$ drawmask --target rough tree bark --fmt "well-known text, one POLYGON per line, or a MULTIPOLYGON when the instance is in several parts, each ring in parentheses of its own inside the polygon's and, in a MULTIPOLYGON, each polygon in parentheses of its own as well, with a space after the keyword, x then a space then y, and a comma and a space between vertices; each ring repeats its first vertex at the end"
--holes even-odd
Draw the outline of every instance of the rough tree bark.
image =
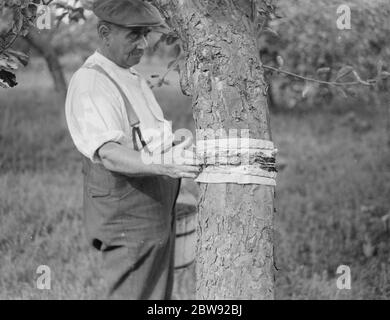
MULTIPOLYGON (((186 56, 185 66, 181 71, 181 85, 184 93, 192 96, 193 112, 197 129, 249 129, 251 138, 271 140, 267 99, 267 84, 264 79, 252 20, 254 5, 265 6, 261 0, 156 0, 153 1, 179 35, 183 43, 186 56)), ((269 186, 255 185, 220 184, 202 184, 198 208, 199 212, 198 241, 196 268, 197 278, 197 299, 274 299, 273 253, 273 238, 274 188, 269 186)))

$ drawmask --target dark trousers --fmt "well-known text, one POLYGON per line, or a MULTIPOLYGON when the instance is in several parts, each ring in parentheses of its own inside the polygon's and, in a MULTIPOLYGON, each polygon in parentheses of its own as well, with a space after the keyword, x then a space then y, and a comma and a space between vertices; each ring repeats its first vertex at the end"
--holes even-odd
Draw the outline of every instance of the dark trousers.
POLYGON ((161 176, 139 177, 133 178, 111 172, 99 164, 94 164, 85 157, 83 165, 84 181, 84 217, 88 237, 92 245, 103 253, 103 272, 108 288, 108 297, 115 299, 171 299, 173 285, 175 232, 175 205, 180 187, 180 180, 161 176))

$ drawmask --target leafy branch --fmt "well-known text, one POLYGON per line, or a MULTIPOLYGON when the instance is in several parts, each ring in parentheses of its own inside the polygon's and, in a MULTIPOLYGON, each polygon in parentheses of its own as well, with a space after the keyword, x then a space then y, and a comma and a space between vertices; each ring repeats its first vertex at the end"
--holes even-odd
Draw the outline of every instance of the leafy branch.
POLYGON ((179 38, 175 32, 170 32, 168 33, 163 33, 153 47, 151 52, 156 52, 159 46, 164 43, 169 46, 175 44, 173 48, 174 54, 175 59, 168 63, 167 70, 162 76, 158 75, 152 75, 151 78, 157 78, 158 80, 156 84, 151 84, 149 80, 149 85, 152 90, 155 86, 160 87, 165 84, 169 84, 166 78, 171 71, 175 70, 179 72, 180 70, 180 65, 184 60, 184 56, 181 44, 179 42, 179 38))
POLYGON ((65 1, 59 0, 6 0, 0 3, 0 87, 5 88, 13 87, 17 84, 14 72, 20 64, 24 66, 27 64, 28 58, 25 54, 10 49, 16 40, 20 37, 26 36, 29 32, 31 28, 35 27, 35 23, 39 14, 38 11, 41 5, 46 6, 52 5, 59 9, 63 10, 62 14, 56 17, 57 23, 56 28, 66 16, 72 22, 77 22, 82 19, 85 20, 84 12, 84 8, 77 5, 80 0, 76 0, 73 7, 65 1))
MULTIPOLYGON (((351 66, 344 66, 339 70, 335 79, 331 81, 327 81, 318 79, 312 77, 308 77, 297 74, 290 71, 284 70, 280 68, 283 66, 283 59, 278 55, 277 60, 279 67, 275 67, 267 65, 263 65, 263 68, 280 74, 284 74, 288 76, 308 82, 313 82, 319 84, 337 87, 342 90, 340 87, 354 86, 358 85, 362 85, 368 87, 373 87, 377 86, 380 82, 390 77, 390 72, 383 71, 383 62, 381 61, 378 62, 377 73, 376 77, 372 79, 363 80, 355 69, 351 66), (351 74, 354 77, 355 81, 338 81, 351 74)), ((329 68, 321 68, 317 70, 317 73, 328 73, 332 70, 329 68)), ((302 94, 304 97, 309 89, 311 87, 305 86, 304 90, 302 94)), ((341 92, 345 95, 344 91, 341 92)))

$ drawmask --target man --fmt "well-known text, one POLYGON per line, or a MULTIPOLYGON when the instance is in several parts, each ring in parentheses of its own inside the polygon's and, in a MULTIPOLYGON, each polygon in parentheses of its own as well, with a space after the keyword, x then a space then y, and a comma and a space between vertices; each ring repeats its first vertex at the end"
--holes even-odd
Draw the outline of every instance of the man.
POLYGON ((162 25, 163 21, 156 8, 140 0, 98 0, 94 3, 93 11, 99 19, 97 28, 100 40, 99 48, 72 77, 68 91, 66 103, 66 115, 69 131, 76 146, 83 156, 84 192, 84 214, 88 237, 94 247, 102 252, 104 265, 104 274, 109 287, 108 297, 123 299, 170 299, 173 282, 175 227, 174 206, 178 195, 181 177, 196 178, 200 168, 193 162, 191 153, 184 150, 192 144, 189 140, 172 147, 171 128, 146 82, 132 67, 139 63, 147 43, 145 37, 154 28, 162 25), (161 152, 172 151, 175 156, 170 163, 158 163, 146 164, 143 155, 153 150, 157 145, 161 152))

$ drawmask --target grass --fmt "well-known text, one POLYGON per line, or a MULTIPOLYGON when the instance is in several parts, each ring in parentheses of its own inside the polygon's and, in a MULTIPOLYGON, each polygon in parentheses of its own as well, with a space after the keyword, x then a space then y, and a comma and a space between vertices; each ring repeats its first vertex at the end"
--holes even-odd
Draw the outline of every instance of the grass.
MULTIPOLYGON (((275 140, 280 149, 285 153, 289 164, 285 171, 280 174, 276 197, 276 204, 278 211, 276 218, 277 242, 276 262, 281 268, 278 279, 278 297, 283 298, 333 298, 341 295, 345 298, 388 298, 390 293, 388 264, 390 255, 387 244, 389 239, 389 226, 383 219, 389 215, 389 153, 385 143, 385 132, 377 129, 361 132, 352 126, 340 125, 342 121, 333 115, 317 114, 302 118, 294 117, 289 119, 277 117, 274 123, 275 140), (342 264, 350 266, 352 275, 352 290, 348 292, 339 292, 335 285, 337 267, 342 264), (364 249, 372 245, 372 251, 364 249)), ((371 119, 374 128, 380 119, 371 119)))
MULTIPOLYGON (((389 230, 390 159, 383 118, 374 114, 311 112, 296 114, 272 114, 272 129, 275 142, 288 166, 279 174, 276 195, 275 237, 276 280, 276 298, 281 299, 390 299, 389 269, 390 255, 388 246, 389 230), (336 286, 336 268, 343 264, 350 266, 352 277, 352 290, 338 290, 336 286)), ((99 270, 100 257, 88 247, 83 231, 81 194, 82 188, 80 158, 60 120, 63 107, 52 91, 50 79, 42 61, 34 61, 19 77, 20 84, 17 88, 0 92, 0 299, 98 299, 102 297, 102 282, 99 270), (36 286, 38 265, 47 265, 51 268, 52 290, 38 290, 36 286)), ((193 128, 189 99, 182 96, 176 86, 157 89, 156 94, 168 118, 173 120, 175 128, 193 128)), ((138 69, 149 75, 163 68, 153 60, 138 69)), ((79 65, 79 61, 73 62, 73 69, 79 65)), ((174 83, 178 80, 171 75, 170 80, 174 83)), ((193 185, 188 185, 189 190, 196 191, 193 185)))

